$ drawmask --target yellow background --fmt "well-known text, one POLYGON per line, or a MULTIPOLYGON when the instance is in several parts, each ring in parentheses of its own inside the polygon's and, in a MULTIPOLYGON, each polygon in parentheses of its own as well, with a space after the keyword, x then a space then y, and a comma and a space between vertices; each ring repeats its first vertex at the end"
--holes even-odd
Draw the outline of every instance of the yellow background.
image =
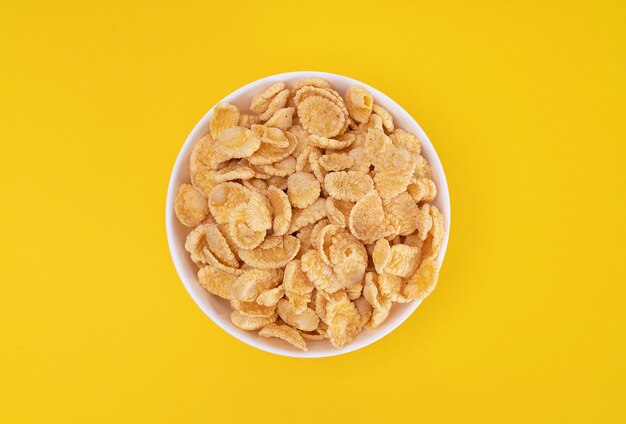
POLYGON ((0 335, 0 422, 349 422, 626 422, 626 285, 625 260, 626 58, 624 1, 360 2, 280 2, 28 2, 0 2, 0 335), (219 329, 194 304, 177 277, 166 244, 164 217, 166 186, 178 150, 197 120, 220 98, 254 79, 289 70, 323 70, 355 77, 387 93, 417 118, 437 148, 449 180, 453 211, 452 234, 438 289, 403 326, 376 344, 345 356, 316 360, 300 360, 275 356, 250 348, 219 329))

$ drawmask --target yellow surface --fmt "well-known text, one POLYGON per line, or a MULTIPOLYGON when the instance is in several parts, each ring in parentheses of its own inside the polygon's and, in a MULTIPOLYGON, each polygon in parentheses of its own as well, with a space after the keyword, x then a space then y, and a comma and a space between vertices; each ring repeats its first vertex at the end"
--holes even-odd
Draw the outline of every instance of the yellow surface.
POLYGON ((291 2, 101 2, 1 2, 0 7, 0 255, 0 369, 0 423, 136 422, 445 422, 449 423, 626 422, 626 281, 625 264, 626 48, 624 2, 436 2, 291 2), (167 183, 175 157, 189 131, 208 108, 231 91, 259 77, 291 70, 321 70, 348 75, 369 83, 394 98, 417 118, 436 146, 447 173, 452 199, 452 234, 438 289, 406 323, 386 338, 358 352, 324 360, 299 360, 269 355, 243 344, 219 329, 196 307, 177 277, 165 241, 164 209, 167 183))

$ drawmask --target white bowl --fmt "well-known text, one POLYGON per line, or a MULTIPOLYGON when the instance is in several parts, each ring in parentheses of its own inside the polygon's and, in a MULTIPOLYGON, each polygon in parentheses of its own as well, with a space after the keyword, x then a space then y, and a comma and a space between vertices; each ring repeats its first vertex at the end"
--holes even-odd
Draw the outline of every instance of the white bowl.
MULTIPOLYGON (((170 251, 177 271, 185 287, 198 306, 221 328, 238 339, 259 349, 276 354, 294 357, 325 357, 343 354, 362 348, 380 339, 391 332, 410 316, 421 303, 416 301, 404 304, 394 304, 386 321, 379 327, 373 330, 365 330, 342 349, 335 349, 328 340, 318 341, 307 341, 309 348, 308 352, 301 352, 285 342, 278 339, 260 337, 257 332, 238 329, 230 321, 231 308, 229 302, 207 292, 197 282, 197 267, 191 260, 188 253, 184 248, 185 239, 190 230, 178 222, 174 212, 174 201, 179 185, 189 181, 188 162, 193 145, 205 134, 209 132, 209 121, 213 111, 212 107, 196 125, 187 138, 175 162, 168 188, 166 207, 166 229, 170 251)), ((432 144, 417 122, 405 110, 389 97, 372 87, 354 79, 335 74, 320 72, 289 72, 260 79, 240 88, 221 100, 235 105, 242 111, 247 111, 252 96, 276 82, 281 81, 291 84, 306 77, 320 77, 329 81, 334 89, 343 95, 349 86, 360 85, 366 88, 373 94, 375 102, 381 105, 392 114, 396 126, 418 136, 422 144, 422 154, 431 166, 434 180, 439 191, 435 203, 445 218, 446 234, 437 261, 442 264, 446 250, 450 228, 450 201, 447 183, 441 163, 432 144)))

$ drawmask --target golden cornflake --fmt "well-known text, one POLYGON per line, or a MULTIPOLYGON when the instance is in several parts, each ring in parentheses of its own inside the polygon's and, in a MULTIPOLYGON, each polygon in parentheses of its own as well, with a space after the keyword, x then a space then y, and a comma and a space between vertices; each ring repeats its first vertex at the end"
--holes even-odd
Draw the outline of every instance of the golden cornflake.
POLYGON ((356 202, 361 199, 369 192, 373 189, 374 185, 370 176, 356 171, 340 171, 336 172, 331 172, 326 175, 324 179, 324 187, 330 196, 338 200, 342 200, 352 202, 356 202))
POLYGON ((326 98, 318 96, 312 96, 304 99, 297 107, 297 111, 302 126, 308 133, 330 138, 337 136, 343 131, 346 118, 341 108, 334 102, 326 98))
POLYGON ((243 313, 237 310, 233 310, 231 314, 231 322, 237 327, 244 330, 257 330, 266 326, 273 323, 277 318, 277 313, 269 317, 260 317, 250 316, 243 313))
POLYGON ((373 309, 373 313, 370 321, 366 324, 366 328, 376 328, 385 321, 388 316, 392 304, 391 300, 380 293, 378 286, 378 276, 374 273, 367 273, 365 277, 365 283, 363 293, 364 298, 369 302, 373 309))
POLYGON ((406 278, 412 275, 417 267, 418 263, 420 250, 417 248, 402 244, 391 246, 390 252, 390 256, 388 261, 384 268, 384 272, 401 277, 406 278))
POLYGON ((189 184, 182 184, 179 189, 175 199, 175 213, 180 222, 184 225, 190 227, 194 227, 201 223, 207 216, 209 212, 207 202, 207 198, 201 190, 189 184))
POLYGON ((356 122, 363 123, 368 122, 373 106, 373 97, 366 89, 360 86, 351 86, 346 92, 344 97, 346 106, 350 115, 356 122))
POLYGON ((326 216, 325 200, 322 198, 318 198, 313 204, 304 209, 296 209, 293 211, 292 222, 288 233, 292 233, 307 225, 315 223, 326 216))
POLYGON ((313 174, 303 172, 297 172, 289 176, 287 183, 288 190, 287 193, 292 206, 303 209, 311 205, 319 198, 320 192, 320 184, 313 174))
POLYGON ((217 104, 213 110, 213 114, 210 120, 209 125, 210 132, 213 139, 218 139, 224 132, 227 129, 238 125, 240 120, 240 111, 233 105, 225 102, 217 104))
POLYGON ((295 110, 293 107, 287 107, 276 110, 272 116, 267 120, 266 125, 269 127, 275 127, 280 129, 285 130, 289 129, 292 125, 293 117, 295 110))
POLYGON ((419 208, 410 194, 405 192, 384 202, 384 208, 387 215, 393 216, 398 220, 399 230, 398 235, 407 235, 413 233, 417 228, 417 220, 419 208))
POLYGON ((266 111, 271 101, 277 94, 285 89, 285 83, 281 82, 278 82, 273 84, 268 88, 264 91, 253 96, 250 106, 250 110, 256 113, 262 113, 266 111))
POLYGON ((267 197, 272 207, 273 213, 273 224, 272 226, 274 234, 278 236, 286 234, 291 223, 292 215, 292 208, 287 195, 281 190, 271 185, 267 190, 267 197))
POLYGON ((199 269, 197 277, 199 284, 207 291, 215 295, 228 300, 234 299, 232 288, 234 282, 237 278, 235 275, 229 274, 219 270, 211 266, 205 266, 199 269))
POLYGON ((293 328, 287 325, 270 324, 263 327, 259 333, 260 336, 268 338, 275 337, 287 342, 293 346, 303 351, 308 351, 308 349, 305 341, 299 332, 293 328))
POLYGON ((330 154, 327 154, 320 157, 319 162, 322 167, 328 171, 339 171, 349 169, 353 167, 355 163, 353 157, 345 153, 334 153, 330 154))
POLYGON ((250 302, 254 301, 264 290, 270 289, 278 286, 282 277, 282 271, 273 269, 267 270, 251 268, 251 269, 246 270, 239 276, 232 280, 231 287, 233 298, 243 301, 250 302))
POLYGON ((242 261, 250 266, 261 269, 273 269, 282 268, 290 261, 294 259, 300 247, 300 240, 293 236, 284 235, 282 244, 278 246, 266 249, 257 248, 250 250, 239 252, 239 256, 242 261))
POLYGON ((372 108, 372 112, 380 116, 382 120, 382 124, 385 130, 389 133, 393 132, 394 130, 393 118, 391 114, 384 108, 378 104, 374 104, 372 108))

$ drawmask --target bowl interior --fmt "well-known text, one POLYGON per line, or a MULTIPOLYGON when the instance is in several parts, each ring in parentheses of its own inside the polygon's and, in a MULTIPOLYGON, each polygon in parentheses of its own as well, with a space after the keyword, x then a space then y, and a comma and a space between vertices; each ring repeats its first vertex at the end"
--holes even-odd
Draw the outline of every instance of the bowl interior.
MULTIPOLYGON (((331 356, 349 352, 365 346, 383 337, 402 323, 418 307, 420 302, 393 305, 388 318, 381 326, 373 330, 364 330, 350 343, 340 350, 334 348, 327 340, 319 341, 307 341, 309 352, 301 352, 280 340, 260 337, 256 332, 240 330, 230 322, 231 309, 228 301, 221 299, 206 292, 197 281, 197 267, 191 260, 184 248, 185 239, 190 229, 179 223, 173 211, 174 200, 179 184, 189 181, 188 162, 192 147, 201 137, 209 131, 209 122, 213 109, 210 109, 196 125, 185 142, 177 158, 171 177, 168 189, 166 209, 166 227, 169 246, 176 269, 185 287, 199 307, 220 327, 237 338, 255 347, 273 353, 296 357, 320 357, 331 356)), ((374 101, 389 111, 394 118, 395 126, 417 135, 422 144, 422 154, 431 166, 438 193, 435 203, 445 217, 446 234, 438 260, 441 266, 447 246, 450 224, 450 205, 448 187, 441 163, 429 139, 415 120, 401 107, 394 101, 379 91, 359 81, 339 75, 319 72, 292 72, 263 78, 238 89, 222 100, 234 104, 242 111, 247 111, 252 96, 275 82, 284 81, 289 85, 303 78, 317 76, 328 80, 342 96, 351 85, 362 85, 374 95, 374 101)))

